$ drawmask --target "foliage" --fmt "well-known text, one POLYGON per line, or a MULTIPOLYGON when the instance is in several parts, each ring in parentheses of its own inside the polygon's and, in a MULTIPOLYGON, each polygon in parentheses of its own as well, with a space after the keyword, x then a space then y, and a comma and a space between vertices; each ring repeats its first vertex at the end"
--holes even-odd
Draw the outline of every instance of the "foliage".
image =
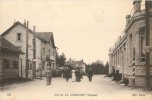
POLYGON ((108 61, 105 65, 105 74, 107 74, 108 76, 109 70, 109 64, 108 61))
POLYGON ((62 66, 66 63, 66 58, 64 53, 63 52, 60 56, 57 52, 56 61, 57 66, 61 67, 62 66))
POLYGON ((108 61, 105 66, 104 66, 103 62, 98 60, 99 61, 94 62, 91 64, 86 66, 86 72, 88 72, 89 67, 92 67, 94 75, 95 74, 108 74, 108 70, 109 66, 108 61))

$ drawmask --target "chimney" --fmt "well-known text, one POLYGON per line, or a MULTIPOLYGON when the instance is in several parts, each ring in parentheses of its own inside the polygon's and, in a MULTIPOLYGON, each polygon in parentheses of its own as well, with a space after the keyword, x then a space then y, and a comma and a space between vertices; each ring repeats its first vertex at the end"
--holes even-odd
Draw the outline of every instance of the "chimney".
POLYGON ((126 18, 126 27, 128 25, 130 21, 131 15, 127 15, 126 18))
POLYGON ((26 20, 24 18, 24 25, 26 28, 26 20))
POLYGON ((141 1, 143 0, 135 0, 133 1, 134 9, 134 13, 139 12, 141 9, 141 1))

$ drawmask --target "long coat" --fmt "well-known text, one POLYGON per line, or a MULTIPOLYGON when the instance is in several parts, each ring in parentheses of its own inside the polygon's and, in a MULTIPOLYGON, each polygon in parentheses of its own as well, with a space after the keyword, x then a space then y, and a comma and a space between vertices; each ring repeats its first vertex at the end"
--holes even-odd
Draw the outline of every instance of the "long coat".
POLYGON ((45 76, 51 78, 52 76, 52 71, 49 70, 48 72, 47 70, 45 76))
POLYGON ((70 78, 70 71, 71 70, 67 69, 65 71, 65 78, 70 78))

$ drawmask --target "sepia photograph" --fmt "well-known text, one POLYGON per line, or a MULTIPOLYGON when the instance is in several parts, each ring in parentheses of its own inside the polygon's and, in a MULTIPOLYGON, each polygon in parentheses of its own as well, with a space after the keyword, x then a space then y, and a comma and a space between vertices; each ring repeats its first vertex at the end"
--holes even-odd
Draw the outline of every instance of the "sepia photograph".
POLYGON ((152 0, 0 0, 0 100, 75 100, 152 100, 152 0))

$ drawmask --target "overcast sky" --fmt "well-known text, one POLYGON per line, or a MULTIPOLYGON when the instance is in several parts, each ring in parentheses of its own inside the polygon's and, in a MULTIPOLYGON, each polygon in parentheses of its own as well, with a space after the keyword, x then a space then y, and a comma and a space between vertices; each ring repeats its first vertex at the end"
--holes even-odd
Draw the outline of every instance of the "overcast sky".
POLYGON ((126 22, 125 18, 127 14, 129 14, 133 6, 133 0, 25 0, 27 1, 21 0, 0 0, 0 34, 2 33, 12 25, 15 19, 23 23, 25 19, 29 20, 31 30, 33 25, 36 25, 36 31, 43 31, 45 32, 50 31, 54 33, 55 44, 59 49, 59 53, 64 52, 68 60, 69 57, 79 60, 83 59, 87 63, 93 62, 97 60, 102 60, 105 64, 108 60, 108 52, 109 48, 113 46, 116 41, 118 37, 124 29, 126 22))

